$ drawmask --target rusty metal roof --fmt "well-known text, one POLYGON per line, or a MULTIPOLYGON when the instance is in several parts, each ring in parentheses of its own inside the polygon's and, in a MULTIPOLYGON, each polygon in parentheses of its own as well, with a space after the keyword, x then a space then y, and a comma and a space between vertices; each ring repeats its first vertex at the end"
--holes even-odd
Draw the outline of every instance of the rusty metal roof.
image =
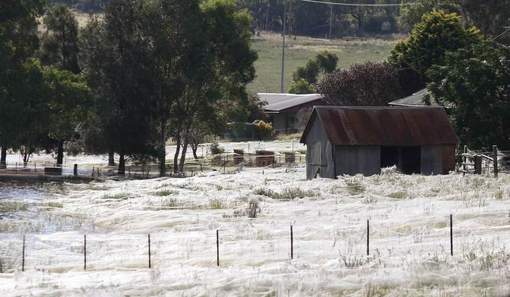
POLYGON ((320 104, 324 104, 323 96, 319 94, 296 94, 274 93, 258 93, 257 95, 260 100, 268 104, 262 107, 266 113, 278 113, 302 105, 312 103, 320 104))
POLYGON ((396 100, 393 101, 388 103, 389 105, 396 106, 418 107, 425 106, 440 106, 437 102, 432 96, 430 99, 430 104, 426 104, 426 97, 430 95, 430 93, 427 89, 423 89, 407 97, 396 100))
POLYGON ((319 120, 330 142, 336 145, 373 145, 396 146, 415 146, 448 144, 457 145, 458 139, 443 108, 439 107, 355 107, 333 106, 316 106, 302 135, 301 142, 305 143, 306 137, 313 121, 319 120))

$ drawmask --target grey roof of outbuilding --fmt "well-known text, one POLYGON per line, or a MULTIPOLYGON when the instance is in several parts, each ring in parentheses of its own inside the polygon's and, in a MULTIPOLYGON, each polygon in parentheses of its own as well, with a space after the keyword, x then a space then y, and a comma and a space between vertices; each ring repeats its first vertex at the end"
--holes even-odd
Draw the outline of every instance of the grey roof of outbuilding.
POLYGON ((439 106, 439 105, 432 97, 430 100, 430 105, 427 104, 425 100, 427 95, 429 95, 429 93, 427 89, 423 89, 407 97, 396 100, 389 103, 389 105, 398 106, 411 106, 409 107, 417 106, 415 107, 422 106, 439 106))
POLYGON ((271 113, 276 113, 292 108, 305 104, 308 104, 314 102, 321 103, 324 97, 319 94, 297 94, 275 93, 258 93, 257 95, 260 100, 267 103, 267 105, 263 106, 264 111, 271 113))
POLYGON ((333 106, 316 106, 305 129, 300 141, 305 144, 307 135, 314 121, 319 120, 329 141, 335 145, 344 145, 348 146, 361 145, 402 146, 443 145, 457 145, 458 139, 443 108, 439 107, 355 107, 333 106))

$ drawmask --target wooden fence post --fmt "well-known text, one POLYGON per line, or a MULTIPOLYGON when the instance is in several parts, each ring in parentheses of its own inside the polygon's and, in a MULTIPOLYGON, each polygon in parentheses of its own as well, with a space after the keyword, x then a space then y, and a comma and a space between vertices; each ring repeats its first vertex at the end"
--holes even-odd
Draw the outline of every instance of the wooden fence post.
POLYGON ((292 260, 294 256, 294 252, 293 237, 293 226, 291 223, 290 228, 290 241, 291 247, 290 245, 291 249, 291 260, 292 260))
POLYGON ((452 257, 453 255, 453 216, 454 215, 450 214, 450 253, 452 257))
POLYGON ((216 250, 217 254, 216 252, 217 258, 217 264, 218 268, 220 266, 219 251, 219 230, 216 230, 216 250))
POLYGON ((25 248, 26 250, 25 243, 25 235, 23 235, 22 244, 22 272, 26 271, 25 270, 25 248))
POLYGON ((148 235, 148 264, 150 270, 151 267, 151 241, 150 232, 148 235))
POLYGON ((494 177, 498 178, 498 149, 496 145, 493 145, 493 151, 494 173, 494 177))
POLYGON ((367 220, 367 245, 366 250, 367 256, 369 256, 370 248, 370 238, 369 240, 370 235, 370 231, 369 220, 367 220))
POLYGON ((87 244, 86 234, 84 234, 84 243, 83 241, 84 247, 83 251, 84 261, 84 271, 86 271, 87 267, 87 254, 86 250, 87 244))
POLYGON ((468 153, 468 149, 467 145, 464 145, 463 152, 463 159, 462 157, 463 163, 463 176, 467 171, 467 158, 466 154, 468 153))

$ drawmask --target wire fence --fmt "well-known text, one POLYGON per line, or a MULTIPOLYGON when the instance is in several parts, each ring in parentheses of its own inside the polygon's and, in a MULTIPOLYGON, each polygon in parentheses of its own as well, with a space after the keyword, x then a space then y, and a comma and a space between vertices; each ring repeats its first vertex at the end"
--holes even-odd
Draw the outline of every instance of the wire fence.
MULTIPOLYGON (((13 235, 7 239, 0 254, 0 273, 12 273, 18 271, 46 271, 61 272, 81 270, 94 271, 121 269, 138 269, 144 267, 150 269, 156 266, 164 266, 166 262, 190 261, 200 266, 206 265, 211 266, 235 266, 236 258, 245 258, 247 249, 256 260, 254 266, 261 261, 288 261, 297 258, 304 258, 317 248, 310 246, 314 241, 307 236, 301 236, 300 232, 309 231, 310 227, 290 224, 287 228, 276 230, 262 238, 233 233, 222 229, 203 231, 199 236, 194 235, 184 241, 182 237, 163 236, 159 239, 157 234, 84 234, 80 237, 75 234, 60 235, 58 241, 50 240, 47 236, 34 234, 13 235), (254 249, 252 239, 260 245, 267 241, 273 252, 264 251, 263 245, 254 249), (264 259, 272 254, 275 259, 264 259)), ((414 245, 427 246, 432 253, 431 246, 440 245, 441 252, 446 256, 458 256, 463 259, 466 255, 464 243, 471 238, 487 233, 488 228, 467 230, 463 227, 455 228, 455 216, 451 215, 444 218, 441 229, 427 232, 420 228, 421 235, 409 231, 405 234, 399 234, 398 246, 407 237, 410 242, 408 248, 414 245), (439 244, 437 238, 443 238, 439 244)), ((380 237, 380 233, 385 226, 374 220, 359 221, 357 225, 345 226, 342 231, 359 235, 357 242, 350 241, 345 243, 351 246, 349 256, 364 262, 375 255, 381 258, 381 250, 390 250, 393 243, 380 237)), ((317 242, 331 241, 335 243, 330 247, 334 250, 342 239, 336 238, 319 238, 317 242)), ((320 249, 327 259, 335 254, 327 249, 320 249)), ((506 217, 508 213, 499 212, 490 214, 506 217)), ((497 228, 490 228, 492 237, 497 228)), ((502 227, 500 231, 507 230, 502 227)))
MULTIPOLYGON (((182 172, 173 173, 173 164, 167 163, 166 168, 169 176, 180 177, 192 177, 202 172, 215 171, 227 174, 231 174, 241 172, 244 167, 291 167, 306 163, 306 155, 299 152, 287 152, 257 151, 254 153, 245 153, 241 150, 234 150, 234 152, 210 154, 208 158, 187 159, 185 163, 182 172)), ((4 168, 0 169, 0 175, 49 176, 78 176, 96 178, 118 176, 118 167, 98 164, 70 164, 58 165, 53 162, 30 162, 24 163, 12 162, 8 162, 4 168)), ((125 167, 124 177, 138 179, 160 177, 160 164, 152 162, 130 162, 125 167)))

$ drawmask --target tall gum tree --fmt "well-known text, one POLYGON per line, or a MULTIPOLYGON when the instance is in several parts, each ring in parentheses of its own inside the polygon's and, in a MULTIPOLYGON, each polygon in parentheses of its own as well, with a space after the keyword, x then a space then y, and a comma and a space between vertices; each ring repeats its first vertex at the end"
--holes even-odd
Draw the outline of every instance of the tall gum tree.
MULTIPOLYGON (((49 9, 43 20, 45 30, 42 36, 41 48, 39 56, 43 64, 48 65, 76 74, 80 74, 80 68, 78 62, 79 50, 78 43, 79 39, 78 34, 78 23, 72 12, 65 5, 56 5, 49 9)), ((51 128, 57 128, 57 131, 50 131, 50 137, 56 142, 57 158, 57 166, 63 165, 64 151, 64 145, 65 141, 70 140, 76 127, 70 126, 73 121, 68 123, 66 132, 64 133, 63 129, 65 125, 51 125, 51 128)), ((72 110, 65 111, 60 108, 63 107, 76 108, 69 104, 59 104, 59 108, 50 110, 52 112, 51 117, 55 120, 52 122, 63 122, 69 119, 65 114, 72 114, 76 111, 72 110), (57 109, 61 113, 54 113, 57 109)))
POLYGON ((19 116, 22 111, 22 107, 17 97, 24 87, 17 83, 26 73, 24 65, 27 61, 35 52, 39 45, 39 41, 37 35, 37 18, 43 13, 44 1, 40 0, 27 1, 11 0, 4 0, 0 2, 0 107, 0 167, 5 167, 6 163, 7 149, 17 146, 18 132, 23 129, 19 122, 19 116))

